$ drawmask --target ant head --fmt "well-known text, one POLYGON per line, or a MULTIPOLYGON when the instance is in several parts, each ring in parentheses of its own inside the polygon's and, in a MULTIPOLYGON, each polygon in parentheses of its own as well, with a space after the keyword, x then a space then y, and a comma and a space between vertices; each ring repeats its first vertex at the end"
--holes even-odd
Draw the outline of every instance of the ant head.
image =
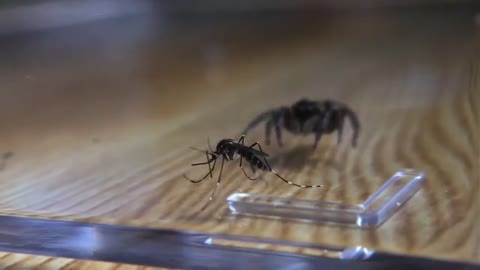
POLYGON ((217 153, 221 153, 225 150, 226 146, 234 142, 232 139, 221 139, 223 140, 219 141, 216 147, 216 151, 215 152, 217 153))

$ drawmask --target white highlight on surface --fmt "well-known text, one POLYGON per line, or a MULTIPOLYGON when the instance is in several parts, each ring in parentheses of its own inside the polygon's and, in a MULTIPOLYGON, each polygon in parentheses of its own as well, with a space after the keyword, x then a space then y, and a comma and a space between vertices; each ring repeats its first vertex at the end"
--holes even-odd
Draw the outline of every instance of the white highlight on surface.
POLYGON ((212 245, 213 240, 210 236, 209 238, 205 240, 204 244, 211 245, 212 245))

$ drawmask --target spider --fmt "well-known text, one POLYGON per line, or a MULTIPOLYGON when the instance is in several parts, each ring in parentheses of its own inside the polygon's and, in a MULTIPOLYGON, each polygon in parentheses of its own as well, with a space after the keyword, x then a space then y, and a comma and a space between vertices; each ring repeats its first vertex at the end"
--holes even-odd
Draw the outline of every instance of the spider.
POLYGON ((344 119, 348 118, 354 131, 352 138, 352 146, 356 147, 360 128, 360 124, 357 115, 347 106, 341 102, 330 100, 316 101, 303 98, 297 101, 291 107, 283 106, 266 111, 260 114, 249 123, 242 134, 246 134, 252 129, 264 121, 267 121, 265 133, 266 135, 265 144, 270 145, 271 131, 274 127, 279 147, 283 147, 281 127, 293 134, 298 135, 307 135, 313 133, 315 134, 315 140, 313 148, 316 149, 319 142, 323 134, 329 134, 338 131, 337 143, 340 144, 344 125, 344 119))

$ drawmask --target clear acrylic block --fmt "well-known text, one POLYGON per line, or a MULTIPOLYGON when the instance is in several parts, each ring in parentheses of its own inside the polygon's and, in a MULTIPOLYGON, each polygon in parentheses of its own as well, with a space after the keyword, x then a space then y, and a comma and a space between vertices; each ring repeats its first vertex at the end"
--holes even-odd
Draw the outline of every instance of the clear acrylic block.
POLYGON ((232 214, 238 214, 262 217, 280 218, 297 219, 316 222, 327 223, 366 228, 378 227, 391 217, 401 207, 420 189, 425 177, 424 172, 410 169, 403 169, 394 174, 391 178, 364 202, 359 204, 351 204, 323 201, 296 199, 273 196, 242 193, 234 193, 227 198, 228 205, 232 214))

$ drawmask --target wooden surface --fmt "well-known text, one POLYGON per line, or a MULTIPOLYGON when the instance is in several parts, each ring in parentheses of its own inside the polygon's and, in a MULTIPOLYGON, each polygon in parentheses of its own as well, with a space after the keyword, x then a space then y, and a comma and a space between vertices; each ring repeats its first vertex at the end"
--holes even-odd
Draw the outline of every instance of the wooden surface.
POLYGON ((83 260, 75 260, 67 258, 62 258, 42 256, 32 256, 24 254, 6 253, 0 253, 0 269, 26 269, 49 270, 78 270, 76 269, 89 270, 91 269, 98 270, 161 270, 167 268, 148 267, 125 264, 117 264, 108 262, 104 262, 83 260))
MULTIPOLYGON (((399 15, 369 15, 318 19, 313 15, 276 18, 240 17, 173 19, 134 17, 51 31, 1 37, 0 46, 0 128, 0 151, 4 156, 0 178, 0 211, 4 214, 225 233, 345 247, 361 245, 375 250, 461 261, 480 261, 478 220, 479 204, 479 89, 480 63, 478 43, 479 27, 475 25, 472 14, 414 13, 399 15), (264 147, 271 155, 273 168, 290 180, 306 184, 325 184, 325 189, 299 190, 267 174, 258 183, 247 180, 236 163, 226 166, 216 200, 202 213, 198 212, 213 188, 213 181, 191 184, 181 176, 185 172, 192 177, 191 162, 203 161, 204 156, 188 147, 207 148, 207 136, 213 143, 224 137, 236 138, 249 120, 264 109, 291 103, 302 97, 336 99, 347 103, 358 113, 362 126, 358 147, 352 150, 348 143, 352 131, 347 124, 342 145, 336 146, 336 134, 324 137, 315 153, 309 152, 314 137, 299 138, 286 135, 286 148, 264 147), (377 230, 365 231, 306 223, 233 217, 227 215, 225 197, 237 191, 351 202, 361 202, 398 170, 406 167, 424 170, 428 176, 425 185, 397 214, 377 230)), ((247 137, 246 142, 263 141, 263 126, 247 137)), ((48 263, 65 262, 69 260, 56 259, 48 263)))

